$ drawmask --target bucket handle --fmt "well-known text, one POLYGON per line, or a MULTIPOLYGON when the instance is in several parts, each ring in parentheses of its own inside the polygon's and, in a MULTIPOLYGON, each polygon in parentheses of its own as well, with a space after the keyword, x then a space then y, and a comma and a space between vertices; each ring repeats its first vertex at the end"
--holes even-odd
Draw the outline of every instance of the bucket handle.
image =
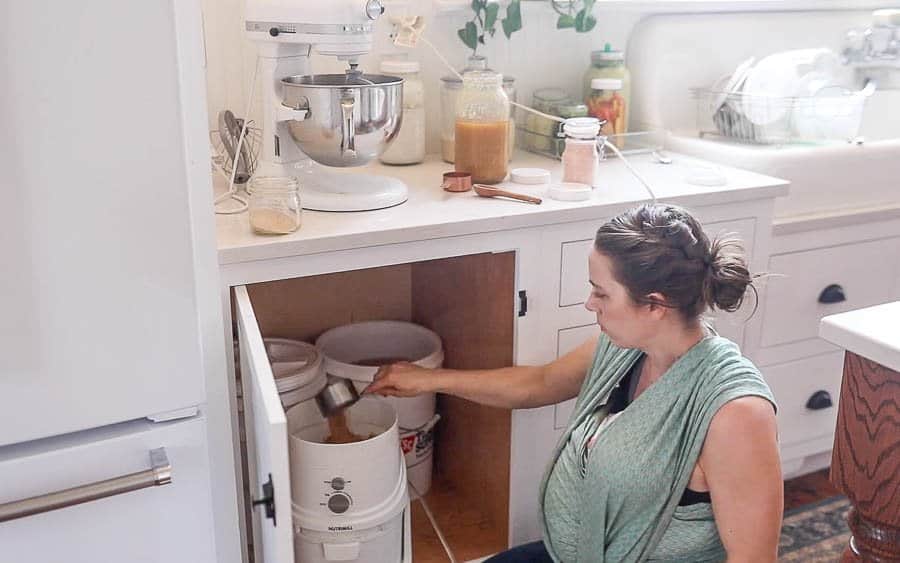
POLYGON ((434 427, 441 418, 440 414, 435 414, 430 420, 421 426, 417 428, 409 428, 399 427, 400 432, 427 432, 433 429, 434 427))

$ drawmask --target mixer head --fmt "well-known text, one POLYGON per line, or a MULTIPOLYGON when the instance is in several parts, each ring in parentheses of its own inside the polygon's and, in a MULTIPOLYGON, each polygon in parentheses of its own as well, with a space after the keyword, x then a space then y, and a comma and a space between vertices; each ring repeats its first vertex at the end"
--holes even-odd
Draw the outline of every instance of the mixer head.
POLYGON ((375 21, 385 12, 381 0, 246 0, 245 13, 245 30, 252 40, 270 43, 309 44, 322 55, 332 55, 342 59, 352 60, 371 51, 375 21))

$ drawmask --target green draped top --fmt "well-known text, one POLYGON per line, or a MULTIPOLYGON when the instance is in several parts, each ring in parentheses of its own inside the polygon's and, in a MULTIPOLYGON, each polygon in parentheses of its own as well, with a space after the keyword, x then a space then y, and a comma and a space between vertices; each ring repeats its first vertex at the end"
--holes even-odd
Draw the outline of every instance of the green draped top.
POLYGON ((665 561, 700 562, 726 559, 709 503, 677 506, 699 456, 711 420, 721 406, 738 397, 756 395, 775 403, 772 393, 754 365, 742 356, 735 343, 714 335, 695 344, 659 378, 603 428, 596 444, 585 454, 585 443, 601 424, 610 392, 643 353, 639 350, 618 348, 604 335, 600 336, 591 368, 585 378, 569 424, 557 446, 540 490, 545 544, 555 562, 610 562, 665 561))

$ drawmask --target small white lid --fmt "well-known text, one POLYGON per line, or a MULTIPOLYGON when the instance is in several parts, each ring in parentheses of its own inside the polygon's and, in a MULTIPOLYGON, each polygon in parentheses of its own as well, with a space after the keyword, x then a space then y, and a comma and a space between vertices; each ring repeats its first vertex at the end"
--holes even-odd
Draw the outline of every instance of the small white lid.
POLYGON ((602 49, 604 50, 593 50, 591 53, 591 59, 594 60, 617 61, 624 60, 625 53, 623 51, 610 49, 610 50, 602 49))
POLYGON ((591 89, 596 90, 621 90, 623 87, 623 82, 621 79, 609 78, 595 78, 591 80, 591 89))
POLYGON ((563 201, 583 201, 591 198, 592 190, 591 186, 585 184, 566 182, 551 185, 548 191, 548 195, 553 199, 563 201))
POLYGON ((582 137, 595 137, 599 135, 601 126, 599 119, 592 117, 579 117, 566 119, 563 126, 563 131, 567 136, 582 137))
POLYGON ((380 67, 381 72, 390 73, 399 73, 403 74, 419 72, 420 70, 420 63, 417 61, 387 59, 381 62, 380 67))
POLYGON ((532 185, 537 184, 546 184, 550 182, 551 176, 549 171, 541 168, 516 168, 511 170, 511 181, 515 183, 532 185))

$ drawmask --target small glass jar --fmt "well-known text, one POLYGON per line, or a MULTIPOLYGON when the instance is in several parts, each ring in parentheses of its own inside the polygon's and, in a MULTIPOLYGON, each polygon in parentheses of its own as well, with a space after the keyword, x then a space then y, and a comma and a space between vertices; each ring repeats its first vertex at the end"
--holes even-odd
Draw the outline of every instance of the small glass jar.
POLYGON ((609 136, 617 136, 613 139, 619 147, 624 141, 623 134, 627 132, 626 119, 627 105, 622 93, 622 81, 618 79, 608 79, 598 78, 592 80, 592 86, 591 93, 587 101, 587 105, 591 116, 603 121, 602 130, 603 134, 609 136))
POLYGON ((509 140, 510 108, 508 97, 502 87, 502 76, 495 72, 483 70, 469 71, 463 75, 463 88, 457 101, 454 142, 455 170, 459 172, 467 172, 471 174, 473 183, 495 184, 505 180, 508 171, 509 153, 508 144, 509 140))
POLYGON ((397 76, 403 79, 403 100, 402 119, 400 127, 394 138, 379 158, 382 163, 402 165, 418 163, 423 161, 425 157, 425 104, 424 85, 420 77, 420 65, 416 60, 383 60, 380 67, 382 73, 393 76, 397 76))
MULTIPOLYGON (((444 161, 450 163, 454 163, 454 141, 457 103, 458 97, 463 87, 463 81, 455 75, 448 75, 441 78, 441 91, 440 95, 441 107, 441 154, 444 161)), ((488 67, 486 58, 479 55, 473 55, 468 58, 466 67, 461 71, 462 76, 468 72, 476 70, 493 71, 488 67)), ((507 76, 503 76, 503 89, 506 93, 509 100, 513 102, 517 101, 516 97, 515 78, 507 76)), ((511 124, 509 133, 510 139, 508 145, 511 160, 515 139, 515 128, 512 122, 514 118, 512 107, 510 113, 511 124)))
POLYGON ((568 119, 562 127, 565 134, 565 148, 562 156, 563 170, 563 182, 581 184, 593 187, 596 183, 600 156, 598 145, 602 140, 600 136, 600 120, 590 117, 568 119))
POLYGON ((295 177, 253 177, 250 182, 251 193, 248 205, 249 218, 251 227, 256 233, 276 235, 292 233, 300 227, 302 210, 299 193, 299 183, 295 177))
POLYGON ((627 128, 629 117, 628 113, 630 105, 631 78, 629 69, 625 66, 625 52, 613 50, 610 44, 606 44, 604 50, 592 51, 591 56, 591 65, 585 73, 583 81, 583 92, 585 103, 591 97, 592 83, 593 79, 614 79, 621 80, 620 94, 625 103, 625 112, 623 116, 623 133, 627 128))

